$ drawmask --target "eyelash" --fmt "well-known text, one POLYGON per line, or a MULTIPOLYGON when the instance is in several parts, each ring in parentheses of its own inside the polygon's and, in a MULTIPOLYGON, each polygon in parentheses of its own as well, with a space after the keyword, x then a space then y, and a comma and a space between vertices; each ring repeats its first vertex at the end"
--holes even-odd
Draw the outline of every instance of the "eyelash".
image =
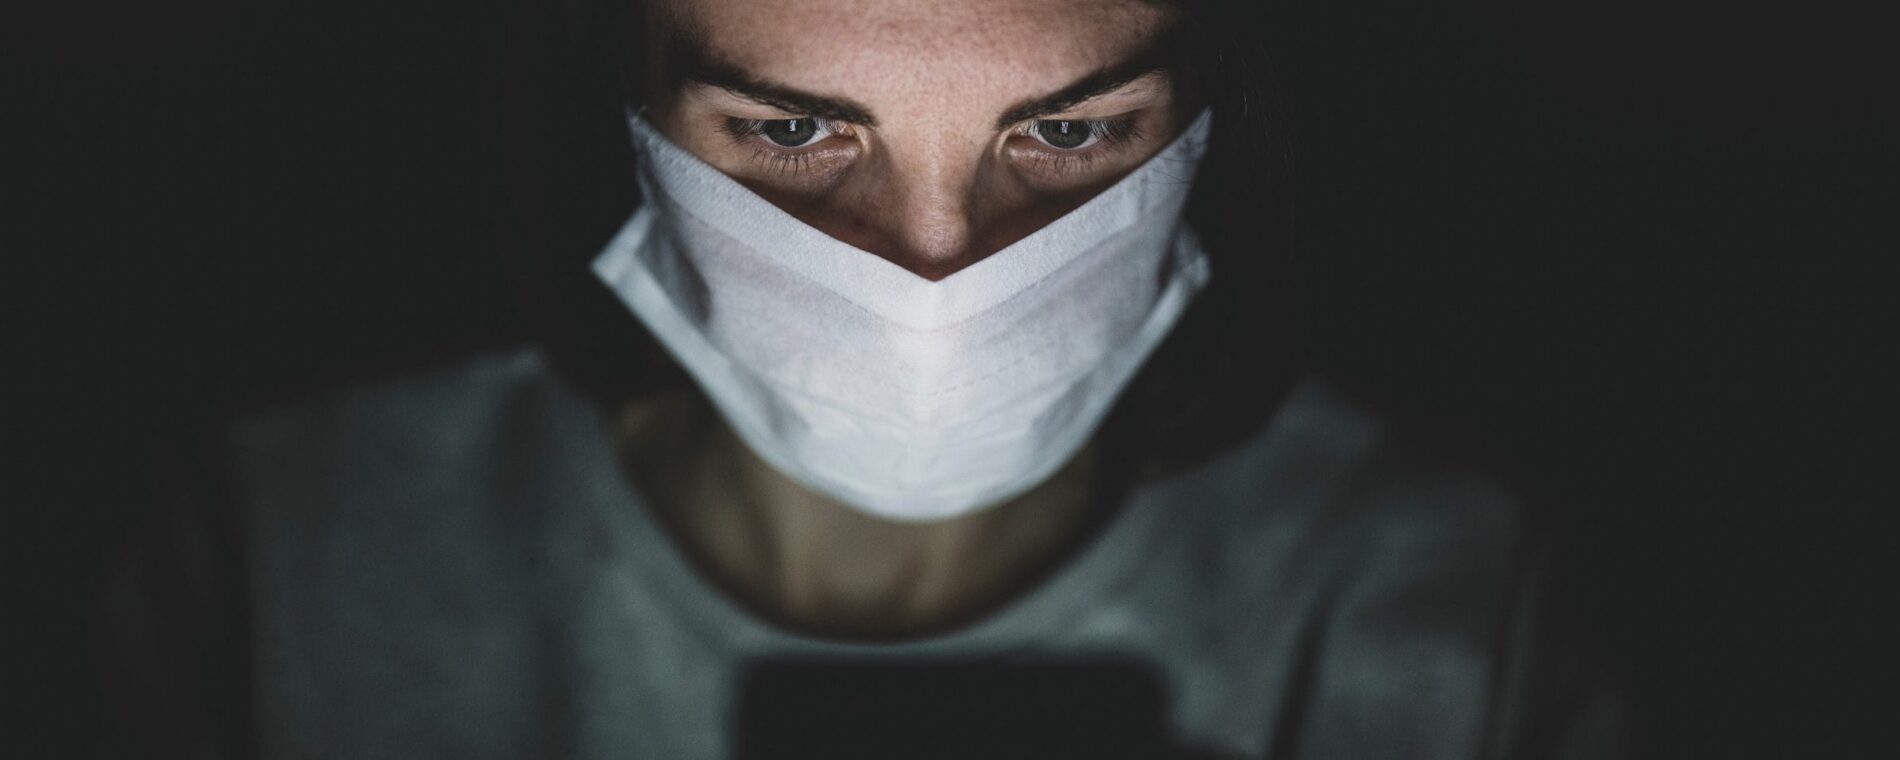
MULTIPOLYGON (((1133 118, 1094 120, 1032 120, 1012 129, 1012 133, 1035 143, 1032 170, 1043 173, 1062 175, 1085 169, 1099 159, 1104 149, 1095 146, 1119 146, 1139 139, 1144 134, 1133 118), (1046 145, 1033 132, 1043 121, 1071 121, 1081 123, 1094 141, 1089 147, 1065 150, 1046 145)), ((740 145, 752 150, 752 158, 776 174, 796 176, 810 168, 814 157, 809 145, 796 148, 771 147, 765 144, 764 126, 771 120, 728 117, 719 129, 740 145)), ((847 133, 839 122, 813 117, 802 118, 812 118, 819 129, 833 135, 847 133)))
MULTIPOLYGON (((752 158, 776 174, 796 176, 810 167, 813 160, 813 152, 810 145, 795 148, 769 147, 764 132, 765 126, 773 120, 728 117, 719 129, 737 144, 752 151, 752 158)), ((840 122, 816 117, 797 117, 812 119, 818 129, 832 135, 845 133, 840 122)))
POLYGON ((1139 139, 1143 133, 1134 118, 1125 117, 1117 119, 1091 120, 1070 119, 1062 120, 1031 120, 1011 131, 1036 144, 1033 169, 1040 172, 1061 175, 1085 169, 1101 157, 1102 152, 1139 139), (1033 134, 1037 126, 1046 121, 1069 121, 1081 123, 1095 142, 1087 147, 1066 150, 1047 145, 1033 134), (1095 146, 1110 146, 1099 149, 1095 146))

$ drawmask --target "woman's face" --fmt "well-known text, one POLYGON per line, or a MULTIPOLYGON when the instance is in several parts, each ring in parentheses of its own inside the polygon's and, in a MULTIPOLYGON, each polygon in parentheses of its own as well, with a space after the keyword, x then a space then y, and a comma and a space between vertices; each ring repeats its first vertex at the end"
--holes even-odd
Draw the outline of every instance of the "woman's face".
POLYGON ((1172 11, 1160 3, 1125 0, 809 0, 797 3, 744 0, 667 0, 653 11, 648 118, 674 142, 800 219, 834 237, 892 261, 923 277, 939 280, 1021 238, 1081 204, 1154 154, 1174 136, 1186 115, 1175 97, 1172 11))

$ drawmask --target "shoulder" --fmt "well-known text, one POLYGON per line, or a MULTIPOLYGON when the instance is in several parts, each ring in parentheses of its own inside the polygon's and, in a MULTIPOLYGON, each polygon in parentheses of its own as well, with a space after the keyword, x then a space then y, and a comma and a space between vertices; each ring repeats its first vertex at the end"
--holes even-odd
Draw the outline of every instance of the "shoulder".
POLYGON ((224 442, 240 498, 270 492, 320 494, 359 483, 381 481, 418 481, 412 475, 455 468, 473 469, 492 464, 514 437, 509 429, 531 424, 555 381, 539 350, 524 347, 488 352, 447 363, 354 382, 238 417, 227 429, 224 442))
POLYGON ((591 509, 610 502, 585 448, 590 417, 534 349, 492 352, 430 368, 358 382, 242 418, 228 432, 234 508, 244 544, 255 702, 265 746, 284 749, 319 735, 336 756, 363 756, 370 749, 457 736, 516 756, 532 752, 506 743, 523 737, 508 717, 532 714, 542 629, 550 595, 568 593, 585 581, 573 567, 595 547, 591 509), (468 716, 485 716, 470 735, 468 716))
POLYGON ((1367 405, 1321 381, 1303 381, 1264 431, 1195 479, 1201 518, 1193 521, 1200 557, 1223 557, 1223 582, 1236 602, 1264 599, 1340 651, 1356 652, 1337 666, 1349 671, 1370 667, 1367 683, 1396 683, 1387 676, 1424 663, 1461 672, 1458 679, 1481 679, 1496 653, 1496 635, 1542 554, 1520 497, 1489 474, 1402 433, 1367 405))
POLYGON ((1313 479, 1304 508, 1313 512, 1315 540, 1323 543, 1327 581, 1339 596, 1334 611, 1372 629, 1384 621, 1435 619, 1434 625, 1468 626, 1472 643, 1483 641, 1493 625, 1507 614, 1520 585, 1542 560, 1543 548, 1520 495, 1484 468, 1461 459, 1448 447, 1398 428, 1366 404, 1329 385, 1315 381, 1302 388, 1278 439, 1282 458, 1301 457, 1305 476, 1290 471, 1281 477, 1313 479))
POLYGON ((1454 546, 1498 552, 1519 545, 1528 528, 1521 497, 1486 470, 1459 459, 1444 448, 1398 430, 1373 408, 1320 378, 1307 378, 1297 385, 1268 425, 1244 444, 1207 467, 1197 479, 1214 491, 1223 513, 1219 521, 1228 527, 1292 521, 1321 534, 1342 552, 1390 557, 1398 553, 1441 550, 1454 546))
POLYGON ((442 444, 457 429, 482 425, 548 380, 548 369, 538 351, 529 347, 487 352, 448 363, 365 379, 239 416, 228 430, 228 440, 235 449, 258 451, 279 450, 335 439, 400 441, 427 435, 442 444))
POLYGON ((502 405, 544 377, 547 370, 538 352, 530 348, 514 348, 465 357, 450 363, 404 371, 386 376, 364 379, 243 415, 234 421, 228 433, 232 443, 242 447, 272 448, 322 432, 346 434, 393 433, 468 420, 467 414, 502 405))
POLYGON ((1501 706, 1513 698, 1498 689, 1498 675, 1521 647, 1510 634, 1538 592, 1543 541, 1530 527, 1522 500, 1499 480, 1423 440, 1405 435, 1368 406, 1324 383, 1311 380, 1300 385, 1265 431, 1219 464, 1209 481, 1221 484, 1220 511, 1203 532, 1209 545, 1227 558, 1235 593, 1272 602, 1275 635, 1294 636, 1286 672, 1302 674, 1286 687, 1308 707, 1304 724, 1284 727, 1313 756, 1474 756, 1498 729, 1501 706))

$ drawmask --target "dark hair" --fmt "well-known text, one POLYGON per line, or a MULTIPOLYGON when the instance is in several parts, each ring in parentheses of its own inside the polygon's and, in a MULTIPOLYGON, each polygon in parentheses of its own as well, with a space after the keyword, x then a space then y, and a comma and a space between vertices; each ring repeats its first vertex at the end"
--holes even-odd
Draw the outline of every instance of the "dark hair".
MULTIPOLYGON (((1180 73, 1185 96, 1212 107, 1214 119, 1209 148, 1190 197, 1186 218, 1208 249, 1214 274, 1208 286, 1123 395, 1105 427, 1108 451, 1151 465, 1182 467, 1223 450, 1257 429, 1281 402, 1302 356, 1293 326, 1291 157, 1283 103, 1274 80, 1260 11, 1246 0, 1183 0, 1171 4, 1179 9, 1184 56, 1180 73)), ((562 301, 568 313, 547 341, 565 372, 608 404, 689 382, 670 357, 617 303, 598 298, 590 302, 562 301)), ((638 98, 643 69, 656 52, 644 48, 646 18, 638 0, 569 0, 577 46, 589 50, 599 73, 613 76, 621 107, 638 98)))
POLYGON ((1292 157, 1283 100, 1273 74, 1260 4, 1246 0, 1187 0, 1178 3, 1187 57, 1181 74, 1190 94, 1212 108, 1214 119, 1208 152, 1201 165, 1186 213, 1188 222, 1201 237, 1211 259, 1213 275, 1208 286, 1126 392, 1111 422, 1117 440, 1147 461, 1167 465, 1187 465, 1225 449, 1256 430, 1281 403, 1303 355, 1294 326, 1292 157))

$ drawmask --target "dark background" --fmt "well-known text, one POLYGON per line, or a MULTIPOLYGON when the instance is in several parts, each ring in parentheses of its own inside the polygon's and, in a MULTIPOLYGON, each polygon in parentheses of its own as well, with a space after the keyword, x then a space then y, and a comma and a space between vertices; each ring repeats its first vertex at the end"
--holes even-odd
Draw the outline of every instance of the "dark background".
MULTIPOLYGON (((1896 701, 1880 652, 1893 637, 1892 541, 1882 529, 1894 500, 1890 258, 1897 252, 1892 58, 1871 12, 1811 5, 1287 2, 1263 5, 1297 137, 1301 273, 1316 364, 1417 432, 1488 464, 1534 499, 1562 537, 1563 579, 1576 600, 1577 623, 1626 685, 1644 756, 1890 757, 1896 701)), ((4 24, 9 88, 6 188, 7 374, 20 383, 7 403, 22 488, 10 523, 9 576, 23 592, 6 614, 10 631, 26 635, 8 689, 37 697, 11 717, 47 741, 76 745, 111 728, 89 680, 82 605, 123 543, 136 538, 160 456, 193 426, 346 380, 527 338, 554 282, 573 278, 630 208, 628 156, 610 79, 576 52, 553 3, 455 2, 88 6, 4 24)))

